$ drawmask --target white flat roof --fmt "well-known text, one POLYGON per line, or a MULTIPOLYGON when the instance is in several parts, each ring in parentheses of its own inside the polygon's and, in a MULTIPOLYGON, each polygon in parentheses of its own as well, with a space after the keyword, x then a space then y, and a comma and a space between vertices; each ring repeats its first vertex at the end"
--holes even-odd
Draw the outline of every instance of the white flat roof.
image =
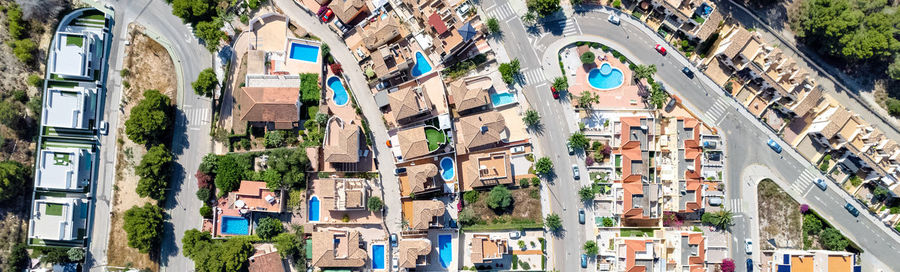
POLYGON ((92 174, 94 154, 91 150, 79 148, 59 148, 49 147, 40 151, 36 176, 36 182, 35 187, 48 189, 67 190, 78 190, 90 184, 92 174))
POLYGON ((88 51, 89 37, 82 33, 65 33, 59 32, 55 40, 55 44, 52 50, 54 56, 52 66, 53 73, 58 74, 84 77, 88 76, 87 65, 89 50, 88 51), (68 37, 77 38, 81 38, 81 45, 69 44, 68 37))
POLYGON ((95 116, 96 101, 95 90, 89 90, 82 87, 76 87, 69 89, 54 88, 48 89, 44 103, 42 118, 42 125, 47 126, 78 129, 89 129, 90 122, 95 116))
POLYGON ((78 230, 87 227, 83 224, 87 214, 84 208, 86 199, 68 198, 48 198, 34 200, 30 227, 29 238, 35 238, 49 240, 67 241, 81 239, 78 236, 78 230))

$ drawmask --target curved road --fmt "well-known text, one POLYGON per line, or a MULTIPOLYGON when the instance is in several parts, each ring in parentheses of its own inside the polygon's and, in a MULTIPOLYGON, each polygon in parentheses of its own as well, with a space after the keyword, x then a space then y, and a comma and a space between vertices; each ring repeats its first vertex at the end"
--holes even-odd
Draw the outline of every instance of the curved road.
MULTIPOLYGON (((745 211, 756 211, 756 199, 744 199, 744 195, 755 196, 755 184, 741 186, 743 169, 754 164, 769 166, 772 173, 770 177, 801 203, 807 203, 863 249, 864 268, 885 267, 900 267, 900 259, 894 256, 900 246, 900 238, 856 204, 863 213, 856 219, 840 207, 852 198, 835 183, 824 192, 811 184, 814 178, 825 178, 807 161, 753 117, 702 73, 697 73, 696 79, 687 79, 680 70, 690 64, 686 59, 669 46, 670 55, 661 57, 653 48, 655 44, 666 44, 657 35, 628 15, 621 16, 621 26, 613 25, 606 20, 610 10, 600 7, 580 7, 577 12, 568 11, 568 17, 547 18, 536 27, 527 29, 519 18, 525 11, 524 3, 493 0, 484 0, 481 4, 486 13, 500 20, 503 31, 502 40, 508 55, 517 57, 522 62, 522 70, 527 76, 531 70, 540 69, 546 82, 530 82, 523 88, 533 107, 544 116, 559 116, 567 106, 557 107, 550 106, 554 101, 548 93, 546 83, 561 74, 558 68, 557 52, 564 45, 581 40, 601 42, 620 51, 630 59, 639 63, 656 65, 658 69, 656 76, 669 90, 680 96, 688 108, 699 115, 705 123, 717 126, 726 140, 727 167, 726 172, 726 208, 736 211, 735 225, 731 229, 733 235, 731 255, 739 264, 746 258, 741 245, 733 243, 748 238, 758 240, 757 222, 745 211), (766 146, 765 140, 775 138, 786 149, 780 155, 766 146)), ((553 129, 557 125, 549 122, 537 141, 544 143, 564 143, 571 130, 565 127, 553 129)), ((584 241, 568 235, 553 242, 553 254, 579 252, 584 241)), ((551 256, 556 270, 569 271, 580 269, 570 256, 551 256)), ((577 198, 551 198, 554 207, 578 207, 577 198)), ((558 169, 567 169, 571 163, 568 156, 552 157, 558 169)), ((580 228, 576 223, 566 222, 575 209, 570 209, 563 216, 566 229, 580 228)), ((560 192, 558 187, 550 186, 554 194, 575 195, 571 186, 560 192)), ((555 148, 542 147, 543 151, 553 154, 555 148)), ((759 263, 759 256, 754 254, 755 261, 759 263)))

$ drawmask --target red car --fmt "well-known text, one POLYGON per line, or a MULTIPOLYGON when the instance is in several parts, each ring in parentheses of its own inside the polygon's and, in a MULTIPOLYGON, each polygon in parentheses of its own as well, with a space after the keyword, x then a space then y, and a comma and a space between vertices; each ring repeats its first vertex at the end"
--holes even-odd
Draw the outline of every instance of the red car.
POLYGON ((667 53, 666 54, 666 49, 660 44, 656 44, 655 49, 655 50, 659 52, 660 54, 665 56, 667 53))
POLYGON ((556 87, 551 86, 551 91, 554 99, 559 99, 559 92, 554 88, 556 87))
POLYGON ((321 20, 326 23, 331 19, 333 15, 333 11, 329 8, 321 15, 321 20))

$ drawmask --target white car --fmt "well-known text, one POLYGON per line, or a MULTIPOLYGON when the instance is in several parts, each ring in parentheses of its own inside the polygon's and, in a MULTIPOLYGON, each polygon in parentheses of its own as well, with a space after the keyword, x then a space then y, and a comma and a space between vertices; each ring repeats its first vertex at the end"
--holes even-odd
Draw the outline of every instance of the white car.
POLYGON ((620 20, 618 16, 616 14, 612 14, 608 17, 608 21, 613 24, 618 25, 620 24, 620 20))
POLYGON ((746 254, 752 254, 752 241, 750 239, 746 239, 745 242, 745 248, 746 254))
POLYGON ((576 180, 579 179, 580 179, 580 175, 578 166, 575 164, 573 164, 572 167, 573 171, 573 175, 576 180))
POLYGON ((108 133, 108 122, 104 121, 103 120, 100 124, 99 128, 99 132, 103 135, 107 135, 108 133))

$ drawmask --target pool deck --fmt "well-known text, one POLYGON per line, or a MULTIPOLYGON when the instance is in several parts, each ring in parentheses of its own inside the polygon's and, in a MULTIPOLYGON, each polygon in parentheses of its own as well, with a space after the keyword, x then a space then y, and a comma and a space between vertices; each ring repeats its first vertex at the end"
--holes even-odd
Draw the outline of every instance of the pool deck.
MULTIPOLYGON (((214 237, 222 237, 241 236, 239 235, 226 234, 222 233, 222 228, 223 216, 243 217, 237 209, 223 209, 219 208, 221 209, 217 209, 217 213, 215 216, 215 231, 213 234, 214 237)), ((249 232, 252 233, 252 228, 249 232)))
POLYGON ((577 104, 577 98, 587 91, 600 96, 599 102, 594 104, 593 108, 634 109, 643 109, 644 105, 641 98, 638 94, 638 87, 631 82, 632 73, 627 64, 623 64, 611 54, 607 53, 602 53, 601 49, 590 49, 586 46, 582 46, 577 49, 577 57, 580 53, 587 52, 584 48, 588 48, 592 52, 597 54, 593 64, 581 65, 577 65, 574 81, 569 77, 570 86, 568 90, 574 97, 570 100, 573 106, 577 104), (607 62, 613 67, 622 71, 624 79, 622 86, 609 90, 601 90, 591 87, 587 77, 590 70, 599 67, 603 62, 607 62), (605 56, 607 60, 600 60, 605 56))
POLYGON ((460 250, 459 237, 459 232, 454 230, 433 230, 428 232, 428 239, 431 240, 432 250, 428 257, 428 264, 421 269, 424 271, 457 271, 459 266, 460 250), (452 260, 446 269, 441 265, 440 254, 439 235, 451 235, 451 256, 452 260))
MULTIPOLYGON (((335 102, 333 98, 334 93, 330 87, 325 86, 326 92, 325 97, 325 101, 327 109, 331 114, 340 118, 346 122, 350 122, 351 119, 355 125, 361 125, 361 119, 356 113, 355 109, 352 104, 352 96, 349 100, 345 106, 338 106, 335 102)), ((371 146, 366 146, 369 151, 369 155, 365 157, 360 157, 360 161, 357 163, 352 165, 346 164, 341 165, 342 169, 337 169, 329 163, 323 162, 320 168, 323 172, 339 172, 339 170, 347 171, 351 170, 354 172, 371 172, 376 170, 374 159, 374 151, 371 146)), ((348 92, 348 95, 352 95, 352 91, 347 89, 347 85, 340 76, 338 76, 345 88, 348 92)), ((335 76, 335 75, 329 71, 325 79, 335 76)), ((365 144, 364 140, 361 139, 361 145, 365 144)))

